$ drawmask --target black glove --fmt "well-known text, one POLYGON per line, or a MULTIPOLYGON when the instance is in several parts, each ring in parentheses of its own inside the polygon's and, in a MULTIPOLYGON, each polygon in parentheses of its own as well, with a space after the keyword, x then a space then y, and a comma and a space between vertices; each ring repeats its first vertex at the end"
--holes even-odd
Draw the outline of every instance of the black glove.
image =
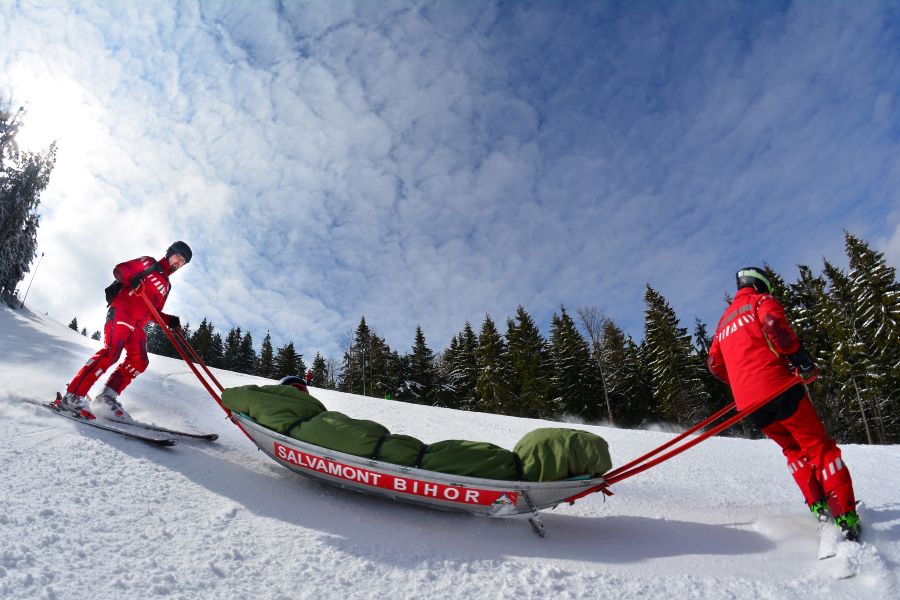
POLYGON ((131 289, 136 290, 139 288, 142 282, 142 279, 140 275, 135 275, 137 276, 132 277, 129 282, 131 287, 131 289))
POLYGON ((168 318, 168 325, 170 329, 181 329, 180 321, 179 317, 170 315, 168 318))
POLYGON ((807 351, 802 346, 796 353, 786 356, 790 366, 806 383, 810 383, 815 380, 818 375, 818 368, 807 351))

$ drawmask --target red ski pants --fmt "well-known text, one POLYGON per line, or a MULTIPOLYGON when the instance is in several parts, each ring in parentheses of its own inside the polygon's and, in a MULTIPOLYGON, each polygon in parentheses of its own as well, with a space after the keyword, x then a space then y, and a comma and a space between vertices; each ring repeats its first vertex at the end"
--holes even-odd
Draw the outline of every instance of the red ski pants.
POLYGON ((123 349, 127 352, 125 361, 117 367, 105 384, 120 394, 129 385, 134 378, 146 369, 149 363, 146 346, 146 332, 126 318, 116 319, 116 309, 110 309, 104 329, 104 347, 91 357, 68 385, 67 391, 80 396, 86 396, 96 381, 109 367, 118 362, 123 349))
MULTIPOLYGON (((811 504, 823 498, 827 500, 831 514, 837 516, 855 508, 855 498, 850 474, 841 457, 841 452, 833 439, 829 437, 816 413, 808 394, 804 393, 793 412, 786 417, 778 418, 761 429, 767 437, 778 443, 787 459, 788 466, 807 503, 811 504)), ((772 401, 778 402, 780 397, 772 401)))

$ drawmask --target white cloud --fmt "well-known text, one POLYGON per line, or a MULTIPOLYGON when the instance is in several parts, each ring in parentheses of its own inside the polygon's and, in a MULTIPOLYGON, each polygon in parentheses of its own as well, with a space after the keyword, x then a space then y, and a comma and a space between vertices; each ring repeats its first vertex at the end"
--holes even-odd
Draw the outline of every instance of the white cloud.
POLYGON ((149 252, 159 256, 174 238, 191 242, 196 259, 176 277, 169 310, 196 322, 206 316, 223 329, 238 324, 260 338, 270 329, 277 344, 293 339, 306 356, 337 352, 341 335, 363 316, 397 349, 407 349, 417 323, 438 349, 469 319, 477 329, 487 312, 501 323, 522 303, 545 326, 558 305, 597 304, 639 338, 644 282, 649 281, 671 300, 685 323, 716 319, 735 267, 766 261, 793 278, 795 263, 840 257, 844 227, 868 239, 886 239, 888 257, 897 254, 896 98, 898 50, 882 34, 884 20, 897 20, 884 3, 859 7, 794 5, 786 11, 749 5, 700 11, 693 7, 415 2, 237 3, 78 4, 0 8, 0 67, 17 98, 31 100, 28 136, 59 135, 60 157, 44 199, 40 245, 47 255, 28 302, 66 320, 76 315, 93 330, 103 323, 101 295, 114 263, 149 252))

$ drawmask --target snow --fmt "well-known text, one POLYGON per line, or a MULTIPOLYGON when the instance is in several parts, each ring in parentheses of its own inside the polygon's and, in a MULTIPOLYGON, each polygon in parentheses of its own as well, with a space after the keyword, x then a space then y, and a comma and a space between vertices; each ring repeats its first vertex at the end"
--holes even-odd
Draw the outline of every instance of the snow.
MULTIPOLYGON (((279 598, 808 598, 871 599, 900 597, 896 571, 900 560, 900 447, 842 446, 862 505, 865 544, 857 553, 845 548, 837 557, 819 562, 816 523, 801 501, 778 449, 771 441, 714 438, 673 459, 614 486, 610 499, 597 494, 543 513, 548 537, 538 538, 523 519, 492 519, 438 511, 336 489, 291 473, 260 452, 232 425, 182 362, 157 356, 121 399, 135 418, 171 427, 219 432, 217 443, 181 440, 175 448, 158 448, 57 417, 21 399, 50 399, 99 345, 43 315, 1 308, 0 313, 0 544, 0 599, 279 598), (858 564, 857 577, 837 580, 844 570, 858 564)), ((328 408, 384 423, 394 432, 414 435, 427 442, 452 438, 492 441, 511 449, 521 435, 545 422, 419 406, 313 389, 328 408)), ((671 433, 584 426, 608 439, 615 464, 622 464, 671 438, 671 433)), ((217 371, 224 386, 264 382, 254 377, 217 371)))

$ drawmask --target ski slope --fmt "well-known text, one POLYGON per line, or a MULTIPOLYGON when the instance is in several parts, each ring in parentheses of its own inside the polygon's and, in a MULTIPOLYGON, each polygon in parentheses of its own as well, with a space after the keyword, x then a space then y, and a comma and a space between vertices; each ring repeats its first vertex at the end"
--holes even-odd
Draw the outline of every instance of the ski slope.
MULTIPOLYGON (((240 598, 618 598, 749 598, 884 599, 900 597, 897 572, 900 559, 900 447, 843 446, 862 506, 866 544, 858 554, 817 561, 817 529, 789 475, 780 452, 771 441, 713 438, 676 458, 614 486, 611 499, 598 494, 543 513, 547 538, 536 537, 524 519, 489 519, 432 510, 337 489, 291 473, 265 456, 233 425, 180 361, 152 356, 150 368, 123 394, 123 403, 135 418, 171 427, 218 432, 217 443, 182 440, 174 448, 158 448, 78 424, 22 402, 23 398, 50 399, 100 345, 44 316, 0 306, 0 566, 0 599, 240 598), (859 568, 854 578, 836 579, 842 568, 859 568)), ((491 441, 511 449, 522 434, 547 422, 412 405, 313 389, 328 408, 381 422, 394 432, 414 435, 426 442, 455 438, 491 441)), ((584 427, 607 438, 616 466, 670 439, 670 433, 584 427)), ((258 378, 217 371, 224 386, 266 382, 258 378)))

